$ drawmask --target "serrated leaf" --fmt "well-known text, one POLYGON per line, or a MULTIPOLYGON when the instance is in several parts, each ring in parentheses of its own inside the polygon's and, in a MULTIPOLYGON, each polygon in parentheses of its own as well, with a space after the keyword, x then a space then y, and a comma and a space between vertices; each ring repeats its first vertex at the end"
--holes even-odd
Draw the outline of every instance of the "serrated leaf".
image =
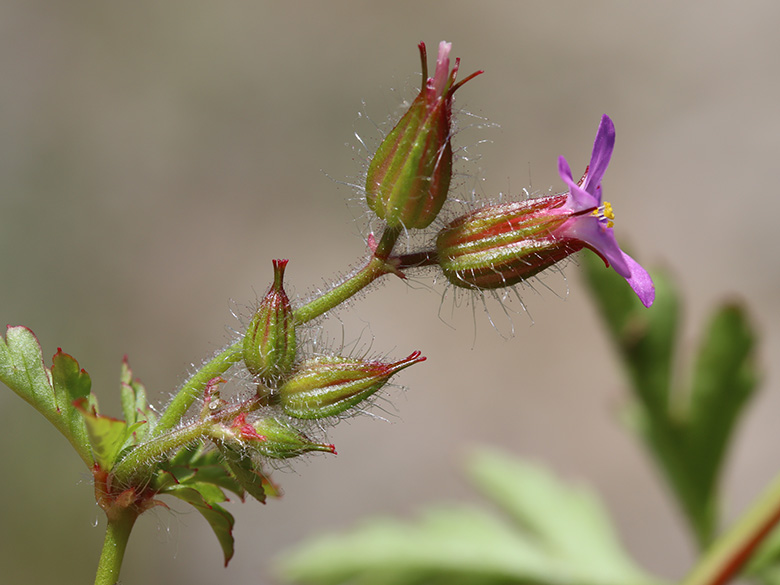
MULTIPOLYGON (((301 583, 324 585, 347 583, 351 585, 416 585, 421 583, 503 585, 510 583, 544 585, 630 585, 659 583, 635 567, 618 546, 605 515, 590 496, 583 497, 582 491, 565 488, 544 472, 496 455, 491 461, 484 459, 478 473, 494 492, 502 492, 501 500, 524 518, 521 524, 464 506, 436 507, 424 513, 418 522, 408 523, 386 519, 375 519, 363 524, 347 535, 327 535, 301 547, 281 561, 281 573, 288 580, 301 583), (549 522, 541 520, 531 510, 536 504, 535 500, 521 503, 510 495, 512 484, 524 497, 537 496, 541 489, 551 489, 554 501, 563 511, 549 522), (507 462, 509 466, 505 482, 496 476, 507 462), (565 511, 574 513, 566 522, 565 511)), ((547 513, 553 504, 543 501, 547 513)), ((543 500, 551 498, 550 494, 543 494, 543 500)))
POLYGON ((243 500, 245 492, 241 485, 236 481, 219 452, 215 450, 204 450, 204 445, 198 444, 186 447, 173 456, 170 461, 163 464, 154 481, 153 486, 157 489, 162 489, 173 483, 185 484, 194 483, 201 483, 212 484, 218 487, 233 492, 243 500))
POLYGON ((71 404, 76 400, 86 397, 90 394, 91 386, 91 378, 85 370, 80 368, 79 363, 71 356, 58 349, 57 353, 53 356, 53 363, 51 369, 53 386, 59 408, 63 408, 64 405, 71 404))
MULTIPOLYGON (((94 399, 91 404, 87 397, 82 397, 74 403, 86 424, 87 431, 94 456, 97 463, 105 471, 111 470, 129 434, 131 430, 124 421, 111 417, 99 415, 94 399)), ((142 423, 137 423, 133 426, 137 426, 142 423)))
POLYGON ((258 467, 257 463, 250 457, 242 454, 225 445, 220 445, 219 450, 232 474, 240 486, 261 503, 265 503, 266 497, 266 477, 258 467))
POLYGON ((384 518, 373 519, 365 522, 350 534, 322 538, 304 545, 282 561, 281 572, 285 578, 294 582, 320 584, 354 583, 358 584, 413 583, 441 580, 445 575, 448 582, 459 583, 464 576, 479 577, 479 582, 484 584, 525 581, 544 583, 573 583, 572 576, 563 563, 550 564, 547 553, 522 535, 513 532, 507 524, 479 510, 462 507, 438 507, 426 511, 420 520, 412 524, 384 518))
POLYGON ((701 486, 702 494, 714 493, 718 475, 734 426, 757 385, 759 377, 755 360, 755 334, 742 307, 732 304, 723 306, 714 313, 702 340, 694 370, 688 411, 686 419, 686 454, 693 473, 701 486))
POLYGON ((578 561, 607 575, 613 573, 616 580, 625 579, 628 583, 647 579, 622 548, 605 510, 593 493, 584 488, 565 485, 544 469, 495 452, 481 452, 472 457, 466 470, 481 492, 494 501, 522 527, 536 536, 542 544, 555 550, 574 562, 578 561))
POLYGON ((145 388, 138 379, 134 379, 126 356, 123 360, 120 378, 121 388, 121 402, 125 421, 130 425, 138 421, 145 421, 145 425, 138 427, 137 431, 130 438, 129 445, 135 445, 147 440, 157 421, 157 416, 153 411, 147 401, 145 388))
POLYGON ((72 401, 89 393, 89 377, 72 357, 59 351, 55 356, 55 382, 50 371, 44 366, 41 348, 35 335, 26 327, 14 327, 8 326, 5 340, 0 335, 0 380, 35 408, 46 418, 68 439, 87 466, 91 468, 93 464, 86 428, 79 414, 73 406, 72 401))
POLYGON ((223 552, 225 567, 228 564, 234 553, 234 540, 232 534, 235 518, 215 501, 209 499, 213 494, 211 487, 205 488, 199 485, 199 489, 190 486, 174 485, 162 492, 176 497, 192 505, 208 522, 216 536, 223 552))

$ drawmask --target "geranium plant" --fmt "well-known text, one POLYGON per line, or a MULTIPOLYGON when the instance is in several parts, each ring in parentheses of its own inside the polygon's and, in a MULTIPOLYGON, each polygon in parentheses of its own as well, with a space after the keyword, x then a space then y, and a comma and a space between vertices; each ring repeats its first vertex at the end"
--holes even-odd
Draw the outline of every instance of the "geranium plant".
MULTIPOLYGON (((565 190, 559 194, 494 205, 479 204, 450 222, 436 221, 450 198, 453 162, 453 102, 455 92, 482 71, 458 81, 459 60, 450 61, 451 44, 440 43, 434 73, 429 78, 425 44, 419 45, 423 74, 420 92, 374 153, 367 167, 363 194, 377 232, 366 239, 367 254, 358 268, 331 288, 306 300, 289 298, 283 282, 288 260, 273 259, 273 281, 238 338, 199 367, 160 411, 151 407, 145 390, 125 359, 120 370, 122 419, 101 412, 88 374, 73 357, 60 350, 47 362, 33 333, 23 326, 8 327, 5 339, 0 338, 0 380, 48 419, 71 444, 93 477, 95 500, 106 516, 106 536, 94 583, 101 585, 116 584, 134 522, 147 510, 165 504, 161 496, 173 496, 193 506, 213 529, 227 564, 234 554, 233 517, 222 505, 229 493, 262 501, 279 493, 268 472, 268 460, 291 459, 313 452, 336 453, 324 434, 327 426, 370 407, 371 400, 399 372, 426 360, 417 349, 401 359, 372 358, 320 351, 300 340, 304 325, 324 316, 381 277, 402 278, 421 269, 439 268, 440 280, 478 294, 519 284, 584 248, 619 275, 619 285, 600 292, 605 316, 626 358, 643 407, 638 426, 661 462, 704 546, 711 542, 714 534, 712 496, 722 453, 742 401, 718 415, 721 426, 693 420, 721 406, 721 390, 711 390, 705 370, 696 380, 689 428, 670 416, 667 391, 657 373, 670 371, 669 296, 661 296, 664 308, 653 317, 656 288, 648 272, 617 246, 612 207, 602 199, 602 182, 615 144, 615 125, 606 114, 599 123, 588 169, 576 183, 564 157, 557 162, 565 190), (399 244, 414 230, 426 244, 411 252, 399 244), (243 385, 237 395, 228 397, 223 388, 227 382, 243 385)), ((720 367, 745 399, 753 388, 749 332, 741 313, 733 308, 715 322, 715 341, 737 331, 742 350, 734 360, 720 360, 724 347, 705 345, 702 356, 706 367, 720 367)), ((768 531, 770 517, 766 515, 763 533, 750 532, 756 544, 768 531)), ((538 574, 519 578, 540 582, 545 579, 538 574)), ((729 576, 747 558, 732 562, 729 576)))

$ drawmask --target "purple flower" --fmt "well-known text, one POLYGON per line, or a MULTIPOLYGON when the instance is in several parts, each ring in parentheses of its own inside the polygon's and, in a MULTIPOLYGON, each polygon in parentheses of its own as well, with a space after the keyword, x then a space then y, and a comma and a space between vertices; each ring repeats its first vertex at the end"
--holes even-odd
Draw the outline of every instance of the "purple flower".
POLYGON ((614 148, 615 136, 614 124, 607 115, 603 115, 594 143, 590 163, 578 184, 573 179, 569 165, 563 156, 559 157, 558 165, 561 178, 569 187, 565 204, 560 208, 571 216, 553 232, 558 237, 579 241, 599 255, 607 266, 611 265, 614 270, 625 279, 646 307, 652 306, 655 296, 655 289, 651 278, 647 271, 632 258, 620 249, 613 231, 614 214, 610 202, 602 202, 601 181, 606 171, 614 148))
POLYGON ((605 114, 598 129, 590 164, 579 183, 574 182, 568 163, 563 157, 559 157, 559 173, 569 187, 568 193, 482 207, 454 220, 438 234, 436 244, 437 252, 436 259, 446 278, 454 285, 465 288, 486 290, 510 286, 528 279, 585 247, 590 248, 628 282, 646 307, 654 302, 655 290, 649 274, 634 260, 619 248, 612 229, 614 216, 611 204, 602 201, 601 180, 609 163, 614 145, 615 134, 613 122, 605 114))

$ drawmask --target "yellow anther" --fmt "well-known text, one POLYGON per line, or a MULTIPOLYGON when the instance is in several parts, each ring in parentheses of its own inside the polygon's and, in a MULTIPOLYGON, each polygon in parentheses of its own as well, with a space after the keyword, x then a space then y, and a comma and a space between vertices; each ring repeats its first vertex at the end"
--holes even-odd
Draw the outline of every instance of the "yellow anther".
POLYGON ((591 213, 592 216, 596 217, 600 220, 607 220, 606 225, 607 228, 611 228, 614 226, 614 222, 615 216, 611 203, 607 202, 603 202, 601 206, 600 206, 591 213))

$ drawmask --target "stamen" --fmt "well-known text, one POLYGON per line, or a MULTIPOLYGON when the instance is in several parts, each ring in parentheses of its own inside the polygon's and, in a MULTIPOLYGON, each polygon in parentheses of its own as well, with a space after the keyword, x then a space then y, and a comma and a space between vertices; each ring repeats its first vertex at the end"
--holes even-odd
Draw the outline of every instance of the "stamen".
POLYGON ((590 214, 596 217, 601 221, 606 220, 606 228, 612 228, 614 225, 614 221, 615 217, 611 203, 605 201, 605 202, 590 214))

